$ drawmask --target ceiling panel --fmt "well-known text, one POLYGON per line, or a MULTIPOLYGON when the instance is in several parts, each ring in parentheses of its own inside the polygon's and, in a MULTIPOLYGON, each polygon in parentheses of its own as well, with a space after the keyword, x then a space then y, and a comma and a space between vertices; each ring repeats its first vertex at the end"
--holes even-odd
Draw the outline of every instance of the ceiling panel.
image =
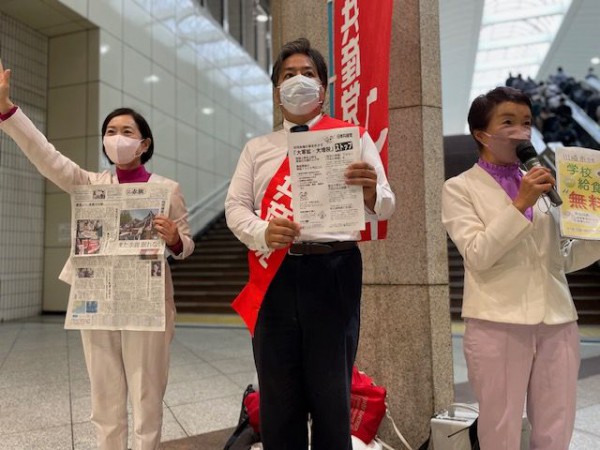
MULTIPOLYGON (((440 25, 444 135, 464 134, 469 104, 470 91, 479 35, 479 29, 482 17, 484 0, 439 0, 440 12, 440 25)), ((549 74, 553 74, 558 66, 562 66, 566 73, 580 80, 584 78, 591 64, 590 59, 595 56, 600 58, 600 0, 574 0, 564 19, 555 39, 541 65, 537 79, 546 80, 549 74)), ((596 74, 600 77, 600 66, 594 66, 596 74)), ((502 78, 498 83, 503 83, 502 78)))
POLYGON ((93 27, 92 24, 69 8, 63 5, 57 0, 0 0, 0 11, 39 32, 48 36, 56 36, 86 29, 93 27))
MULTIPOLYGON (((591 64, 590 59, 595 56, 600 56, 600 0, 573 0, 571 7, 555 40, 552 44, 538 75, 538 80, 546 80, 549 74, 555 73, 558 66, 562 66, 566 73, 580 80, 584 78, 591 64)), ((600 67, 596 66, 595 71, 600 77, 600 67)))

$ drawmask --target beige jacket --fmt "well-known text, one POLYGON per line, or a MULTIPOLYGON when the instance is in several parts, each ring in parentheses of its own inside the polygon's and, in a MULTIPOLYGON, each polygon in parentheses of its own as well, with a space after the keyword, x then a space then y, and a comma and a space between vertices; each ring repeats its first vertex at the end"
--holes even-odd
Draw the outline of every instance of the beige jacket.
POLYGON ((577 320, 577 315, 568 286, 565 274, 585 267, 600 259, 600 242, 565 239, 561 239, 559 232, 558 213, 554 207, 549 214, 544 213, 548 208, 541 198, 534 208, 534 215, 532 223, 512 205, 512 201, 499 184, 484 170, 476 164, 472 168, 445 182, 442 194, 442 221, 464 260, 465 271, 462 316, 505 323, 526 324, 558 324, 577 320))
MULTIPOLYGON (((9 119, 0 123, 0 129, 9 135, 16 143, 27 157, 36 167, 40 173, 65 191, 71 193, 73 186, 89 184, 109 184, 118 183, 117 176, 109 171, 104 171, 100 173, 89 172, 81 168, 74 162, 57 151, 54 147, 19 108, 9 119)), ((183 245, 183 251, 177 255, 170 253, 175 259, 182 259, 190 255, 194 249, 194 245, 187 220, 188 212, 179 186, 176 182, 158 175, 152 174, 147 182, 167 184, 171 189, 170 209, 168 216, 176 222, 183 245)), ((169 267, 166 264, 167 269, 165 275, 165 295, 168 302, 173 303, 173 286, 169 267)), ((65 265, 60 275, 60 279, 70 284, 74 274, 69 260, 65 265)))

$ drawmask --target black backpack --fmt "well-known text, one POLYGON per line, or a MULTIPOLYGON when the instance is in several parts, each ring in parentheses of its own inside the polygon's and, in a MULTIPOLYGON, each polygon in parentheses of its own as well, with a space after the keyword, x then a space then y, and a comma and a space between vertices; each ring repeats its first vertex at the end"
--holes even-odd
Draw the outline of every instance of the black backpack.
POLYGON ((240 415, 238 420, 238 424, 234 431, 226 443, 223 450, 249 450, 253 444, 260 442, 260 438, 259 434, 255 432, 249 422, 249 418, 248 413, 244 405, 244 400, 250 393, 255 392, 252 385, 248 385, 243 395, 242 400, 240 415))

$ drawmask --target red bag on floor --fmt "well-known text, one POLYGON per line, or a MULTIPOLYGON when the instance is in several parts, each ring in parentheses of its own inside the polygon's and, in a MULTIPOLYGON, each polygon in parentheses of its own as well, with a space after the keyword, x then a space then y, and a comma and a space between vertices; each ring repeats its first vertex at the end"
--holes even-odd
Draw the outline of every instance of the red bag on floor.
MULTIPOLYGON (((386 388, 374 385, 371 378, 354 367, 353 369, 351 389, 351 405, 350 428, 351 434, 355 436, 365 443, 370 443, 375 438, 380 424, 386 412, 386 406, 385 402, 386 394, 386 388)), ((249 387, 243 397, 243 403, 242 407, 243 415, 240 419, 240 424, 243 418, 246 424, 249 424, 253 429, 255 433, 260 434, 259 414, 260 394, 249 387)))
POLYGON ((374 385, 371 378, 354 367, 353 369, 351 391, 351 434, 355 436, 364 442, 369 443, 375 438, 380 424, 386 412, 386 406, 385 402, 386 394, 386 388, 374 385))
MULTIPOLYGON (((246 405, 246 399, 253 394, 257 400, 258 398, 258 393, 254 390, 252 385, 248 385, 243 395, 242 404, 237 426, 225 444, 224 450, 245 450, 250 449, 252 445, 260 441, 260 436, 253 428, 250 423, 249 411, 246 405)), ((256 403, 256 416, 258 409, 258 403, 256 403)), ((253 400, 247 403, 252 404, 253 400)))
POLYGON ((243 400, 243 404, 246 409, 247 415, 248 415, 249 423, 252 427, 256 433, 260 433, 259 414, 259 410, 260 400, 258 392, 255 391, 248 394, 243 400))

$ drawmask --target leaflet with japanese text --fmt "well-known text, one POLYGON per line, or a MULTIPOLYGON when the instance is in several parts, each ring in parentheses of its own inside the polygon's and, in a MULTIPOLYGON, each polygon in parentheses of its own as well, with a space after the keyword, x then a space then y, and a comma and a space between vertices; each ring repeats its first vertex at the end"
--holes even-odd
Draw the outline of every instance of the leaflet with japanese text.
POLYGON ((299 223, 304 231, 317 232, 334 232, 359 231, 365 228, 364 198, 361 186, 351 186, 346 184, 344 174, 347 168, 351 163, 360 161, 360 145, 358 128, 353 127, 305 132, 290 133, 288 137, 292 198, 292 208, 295 222, 299 223))
POLYGON ((556 150, 557 184, 559 194, 563 202, 560 208, 560 222, 561 234, 566 237, 591 240, 600 240, 600 152, 596 150, 572 147, 563 147, 556 150))
POLYGON ((165 277, 166 261, 164 257, 165 244, 153 227, 154 217, 169 211, 170 187, 161 184, 147 183, 93 185, 77 186, 71 194, 72 211, 71 228, 72 241, 70 262, 73 272, 73 277, 65 325, 67 329, 136 330, 155 331, 165 331, 165 277))

